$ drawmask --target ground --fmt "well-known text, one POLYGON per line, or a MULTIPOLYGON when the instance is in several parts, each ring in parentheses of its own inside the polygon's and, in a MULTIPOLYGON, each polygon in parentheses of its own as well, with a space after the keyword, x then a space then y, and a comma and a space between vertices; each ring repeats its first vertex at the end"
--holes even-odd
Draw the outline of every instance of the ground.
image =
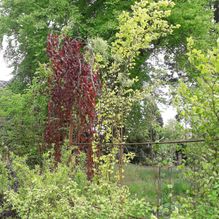
MULTIPOLYGON (((123 183, 128 186, 132 195, 135 196, 135 195, 140 198, 144 198, 148 201, 153 202, 151 203, 156 203, 157 198, 158 184, 158 179, 157 181, 158 175, 158 168, 156 167, 152 167, 130 164, 128 164, 125 168, 125 177, 123 183)), ((173 192, 174 196, 181 195, 185 194, 187 189, 189 185, 188 184, 182 176, 182 174, 175 166, 172 170, 168 168, 161 168, 161 178, 162 196, 162 200, 164 203, 168 192, 168 186, 172 181, 173 185, 173 192)))

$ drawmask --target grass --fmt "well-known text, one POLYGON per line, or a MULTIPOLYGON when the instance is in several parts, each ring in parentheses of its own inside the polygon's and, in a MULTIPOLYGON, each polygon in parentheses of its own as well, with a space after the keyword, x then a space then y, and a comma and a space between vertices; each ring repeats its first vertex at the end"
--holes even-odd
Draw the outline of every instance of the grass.
MULTIPOLYGON (((123 184, 127 185, 129 187, 130 191, 133 196, 137 196, 139 198, 144 198, 148 201, 154 204, 156 203, 157 197, 157 181, 158 171, 156 167, 140 166, 141 165, 128 164, 125 168, 125 177, 123 181, 123 184)), ((169 189, 168 190, 168 186, 172 181, 173 187, 173 195, 176 196, 185 194, 187 189, 188 189, 188 183, 184 180, 180 171, 175 168, 172 169, 172 172, 166 168, 162 168, 161 171, 161 187, 162 201, 165 202, 165 201, 168 197, 169 189)))

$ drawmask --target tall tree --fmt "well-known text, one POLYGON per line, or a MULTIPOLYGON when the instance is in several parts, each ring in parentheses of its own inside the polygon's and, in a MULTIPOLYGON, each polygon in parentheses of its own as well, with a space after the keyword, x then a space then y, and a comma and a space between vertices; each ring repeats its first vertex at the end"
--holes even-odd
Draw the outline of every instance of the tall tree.
POLYGON ((50 79, 49 85, 51 88, 50 100, 48 104, 48 123, 45 136, 47 141, 50 145, 54 142, 55 156, 56 163, 61 161, 61 148, 66 137, 66 128, 69 128, 69 142, 71 147, 73 143, 73 134, 75 135, 74 142, 85 144, 86 145, 79 145, 78 152, 82 149, 87 153, 87 175, 90 180, 93 175, 93 158, 92 141, 95 128, 94 128, 96 117, 95 108, 97 95, 99 91, 99 82, 97 72, 93 71, 92 67, 86 61, 82 53, 83 48, 84 46, 82 42, 66 37, 65 37, 61 43, 61 38, 56 35, 50 35, 48 39, 48 53, 52 64, 53 74, 50 79))
POLYGON ((219 193, 219 189, 218 185, 219 175, 218 171, 219 167, 218 151, 219 123, 219 98, 218 94, 219 90, 219 44, 206 52, 204 52, 198 49, 194 48, 194 41, 189 38, 189 61, 194 65, 198 72, 196 79, 193 84, 190 83, 186 84, 181 81, 178 96, 178 107, 181 112, 181 116, 190 127, 190 133, 191 135, 206 139, 202 144, 194 144, 187 148, 188 159, 189 159, 188 165, 185 169, 187 173, 187 180, 193 183, 189 191, 190 197, 186 197, 187 211, 191 214, 189 218, 205 218, 207 214, 212 218, 217 218, 218 214, 219 204, 217 198, 219 193))
POLYGON ((71 22, 77 23, 80 16, 76 6, 71 1, 67 0, 55 1, 57 0, 36 1, 32 0, 28 1, 20 0, 15 1, 3 0, 0 5, 0 37, 1 43, 5 35, 8 42, 8 47, 5 55, 9 61, 9 62, 14 68, 13 72, 17 79, 21 81, 24 84, 30 83, 36 70, 39 62, 43 63, 47 61, 46 50, 45 52, 47 35, 51 32, 60 32, 63 27, 71 20, 71 22))
MULTIPOLYGON (((116 0, 109 0, 105 1, 101 0, 91 1, 82 0, 78 1, 62 0, 58 1, 54 0, 50 0, 38 2, 32 0, 28 1, 18 0, 19 1, 2 0, 0 6, 0 38, 2 42, 3 36, 8 36, 8 48, 6 51, 6 56, 14 68, 14 73, 21 82, 25 84, 31 81, 39 62, 48 62, 45 50, 47 33, 64 31, 65 27, 69 27, 69 35, 76 37, 81 36, 84 38, 98 36, 102 37, 106 40, 113 41, 118 27, 118 22, 117 18, 123 10, 129 10, 135 1, 116 0)), ((186 44, 186 37, 191 35, 199 40, 201 45, 206 44, 204 41, 212 42, 211 38, 209 34, 213 33, 212 29, 214 29, 212 22, 213 10, 209 0, 203 0, 185 1, 175 0, 175 6, 172 10, 172 14, 169 19, 170 23, 175 25, 180 23, 181 27, 171 36, 165 37, 153 43, 162 47, 166 47, 172 51, 176 51, 176 57, 180 57, 186 44), (175 48, 180 48, 180 50, 175 50, 175 48)), ((139 68, 144 62, 152 50, 147 50, 143 49, 139 55, 139 63, 133 71, 133 75, 140 71, 144 76, 146 71, 139 68)), ((184 67, 185 58, 180 58, 182 65, 184 67)), ((147 77, 142 77, 142 80, 147 80, 147 77)))

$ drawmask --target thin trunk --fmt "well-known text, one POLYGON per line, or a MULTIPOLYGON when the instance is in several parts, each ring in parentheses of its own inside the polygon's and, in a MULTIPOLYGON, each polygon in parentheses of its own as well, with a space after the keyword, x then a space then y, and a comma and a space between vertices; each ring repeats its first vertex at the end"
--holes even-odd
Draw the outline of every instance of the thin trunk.
POLYGON ((216 0, 214 3, 214 18, 216 23, 219 23, 219 0, 216 0))

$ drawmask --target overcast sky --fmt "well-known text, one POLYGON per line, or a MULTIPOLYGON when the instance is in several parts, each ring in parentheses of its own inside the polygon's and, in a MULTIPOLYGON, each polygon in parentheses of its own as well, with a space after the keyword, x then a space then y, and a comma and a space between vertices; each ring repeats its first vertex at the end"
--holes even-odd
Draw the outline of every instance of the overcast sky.
POLYGON ((159 106, 158 106, 161 112, 162 117, 163 119, 164 125, 168 123, 169 120, 175 120, 175 117, 177 113, 176 109, 172 106, 165 105, 163 104, 159 104, 159 106))
POLYGON ((10 75, 11 71, 11 69, 7 67, 7 65, 3 57, 3 53, 4 52, 0 51, 0 80, 6 81, 10 79, 11 79, 12 76, 10 75))

